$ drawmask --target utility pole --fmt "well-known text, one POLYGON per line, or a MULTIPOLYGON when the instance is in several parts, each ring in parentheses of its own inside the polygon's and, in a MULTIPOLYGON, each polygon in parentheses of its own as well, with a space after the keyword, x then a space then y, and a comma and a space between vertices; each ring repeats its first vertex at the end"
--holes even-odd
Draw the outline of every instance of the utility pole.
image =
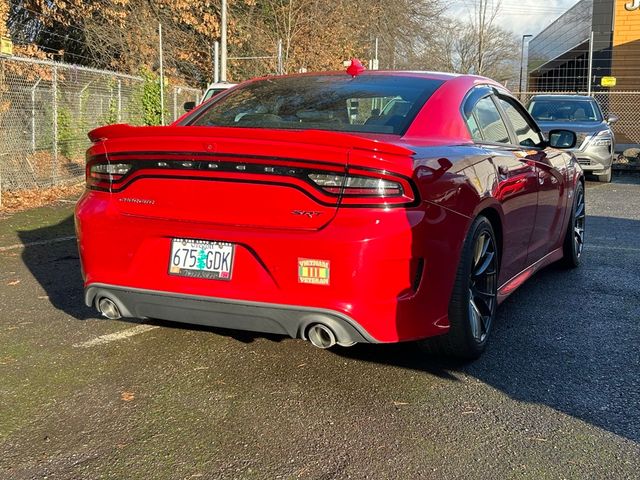
POLYGON ((221 11, 221 50, 220 61, 221 65, 220 74, 220 81, 225 82, 227 81, 227 0, 222 0, 221 11))
POLYGON ((220 71, 219 56, 220 55, 219 48, 219 42, 215 40, 214 45, 214 75, 213 79, 214 83, 218 83, 220 78, 219 75, 220 75, 220 71))
POLYGON ((478 36, 479 34, 478 43, 478 54, 477 71, 477 75, 482 75, 483 65, 483 52, 484 30, 484 16, 482 10, 484 5, 482 0, 480 0, 480 5, 478 9, 478 36))
POLYGON ((160 22, 158 27, 159 35, 159 58, 160 80, 160 99, 161 125, 165 126, 164 113, 164 82, 163 59, 163 51, 162 30, 162 26, 160 22))

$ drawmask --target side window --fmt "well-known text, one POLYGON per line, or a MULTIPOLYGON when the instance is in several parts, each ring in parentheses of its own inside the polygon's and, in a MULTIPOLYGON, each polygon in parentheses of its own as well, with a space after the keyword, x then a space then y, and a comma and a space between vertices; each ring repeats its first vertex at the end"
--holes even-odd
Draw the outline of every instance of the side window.
POLYGON ((482 140, 483 138, 476 120, 472 113, 466 116, 465 115, 467 125, 469 129, 474 140, 482 140))
POLYGON ((500 97, 499 96, 498 100, 501 107, 504 111, 514 130, 517 136, 519 145, 527 147, 536 147, 540 145, 543 140, 539 133, 533 127, 530 122, 512 102, 512 100, 500 97))
POLYGON ((478 101, 473 110, 473 113, 477 121, 479 129, 482 131, 482 135, 485 141, 496 143, 511 144, 507 128, 498 110, 491 97, 485 97, 478 101))

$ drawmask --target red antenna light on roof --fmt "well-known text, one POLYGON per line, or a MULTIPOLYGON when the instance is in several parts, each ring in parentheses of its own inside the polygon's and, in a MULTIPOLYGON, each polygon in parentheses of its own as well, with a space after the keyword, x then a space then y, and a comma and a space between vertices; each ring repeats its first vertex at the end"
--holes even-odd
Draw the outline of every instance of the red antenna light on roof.
POLYGON ((355 77, 365 71, 365 68, 360 61, 356 58, 352 58, 350 63, 347 69, 346 68, 346 73, 352 76, 353 77, 355 77))

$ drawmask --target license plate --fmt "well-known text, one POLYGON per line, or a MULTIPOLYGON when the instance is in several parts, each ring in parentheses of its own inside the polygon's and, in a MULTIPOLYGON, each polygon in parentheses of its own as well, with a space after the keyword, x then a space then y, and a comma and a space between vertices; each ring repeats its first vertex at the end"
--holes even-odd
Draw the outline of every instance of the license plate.
POLYGON ((171 244, 171 251, 169 263, 169 274, 197 278, 224 280, 231 280, 234 252, 235 248, 234 244, 223 242, 214 242, 201 240, 179 239, 173 238, 171 244))

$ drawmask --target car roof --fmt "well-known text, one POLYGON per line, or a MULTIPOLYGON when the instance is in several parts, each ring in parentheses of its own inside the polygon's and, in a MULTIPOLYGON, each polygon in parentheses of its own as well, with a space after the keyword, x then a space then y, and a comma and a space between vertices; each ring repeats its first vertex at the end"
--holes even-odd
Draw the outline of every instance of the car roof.
MULTIPOLYGON (((474 75, 427 71, 395 70, 366 70, 358 75, 360 77, 374 76, 403 77, 415 77, 433 80, 438 80, 444 83, 455 83, 463 88, 470 88, 475 85, 485 84, 504 88, 501 84, 488 78, 474 75)), ((347 76, 344 70, 339 71, 331 71, 309 72, 281 75, 268 75, 251 79, 243 83, 250 83, 267 79, 281 78, 285 77, 326 76, 347 76)))
POLYGON ((576 100, 591 100, 595 101, 595 98, 591 96, 575 94, 576 95, 565 95, 567 94, 561 95, 562 94, 556 95, 552 95, 547 94, 543 95, 532 95, 531 100, 535 99, 538 100, 563 100, 567 101, 576 100))
MULTIPOLYGON (((464 76, 471 76, 451 73, 428 71, 393 70, 366 70, 357 76, 406 76, 419 77, 428 79, 441 80, 445 81, 464 76)), ((298 73, 283 75, 288 77, 305 76, 343 76, 348 74, 343 70, 338 71, 323 71, 298 73)), ((267 76, 271 78, 273 76, 267 76)))

